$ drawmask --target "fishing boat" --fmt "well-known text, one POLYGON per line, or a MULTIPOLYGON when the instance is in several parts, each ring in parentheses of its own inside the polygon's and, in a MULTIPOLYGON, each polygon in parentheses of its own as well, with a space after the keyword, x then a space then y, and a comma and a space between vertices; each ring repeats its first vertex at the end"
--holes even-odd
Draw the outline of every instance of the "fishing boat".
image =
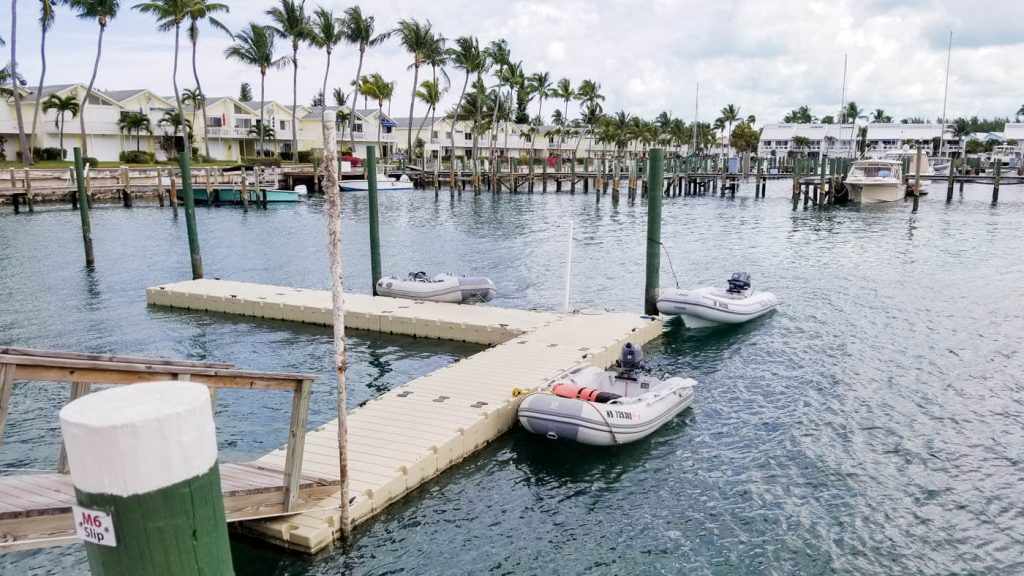
MULTIPOLYGON (((919 157, 916 150, 912 150, 907 147, 901 150, 891 150, 882 155, 882 159, 899 162, 908 168, 906 173, 912 182, 919 169, 920 176, 925 177, 929 177, 943 173, 936 170, 934 161, 926 152, 922 151, 919 157)), ((920 182, 920 188, 921 194, 927 194, 929 186, 931 182, 931 178, 922 178, 920 182)))
MULTIPOLYGON (((378 191, 391 190, 413 190, 413 182, 404 174, 397 178, 389 177, 383 174, 377 174, 377 187, 378 191)), ((369 190, 369 180, 365 179, 360 179, 356 180, 343 180, 338 183, 342 191, 364 191, 369 190)))
POLYGON ((679 377, 667 377, 660 379, 646 372, 642 365, 643 352, 640 346, 628 342, 622 349, 615 370, 607 371, 591 366, 578 366, 566 374, 525 396, 517 411, 518 422, 528 431, 554 440, 569 440, 588 445, 607 446, 631 443, 646 437, 676 416, 692 403, 696 380, 679 377))
POLYGON ((903 180, 903 163, 898 161, 879 159, 856 160, 852 165, 845 182, 851 201, 859 203, 870 203, 889 202, 902 199, 905 195, 903 180))
POLYGON ((376 294, 380 296, 462 304, 470 304, 491 301, 497 293, 494 283, 487 277, 458 276, 448 273, 442 273, 431 278, 423 271, 411 273, 404 280, 394 276, 382 278, 376 283, 376 294))
POLYGON ((679 315, 687 327, 693 328, 706 327, 722 324, 734 324, 743 323, 768 313, 775 309, 779 302, 775 295, 769 292, 757 292, 752 290, 749 273, 737 272, 728 279, 728 288, 708 287, 689 290, 670 288, 662 290, 656 303, 659 312, 666 315, 679 315))

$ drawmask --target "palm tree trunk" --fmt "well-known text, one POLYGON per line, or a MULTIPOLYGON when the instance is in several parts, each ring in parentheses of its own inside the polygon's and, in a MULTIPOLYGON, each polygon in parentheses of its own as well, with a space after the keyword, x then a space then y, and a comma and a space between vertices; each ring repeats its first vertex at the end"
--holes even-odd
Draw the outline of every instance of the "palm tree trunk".
POLYGON ((42 92, 47 67, 45 46, 46 42, 47 28, 43 26, 41 34, 41 43, 40 47, 41 59, 41 71, 40 78, 36 94, 36 98, 31 129, 31 145, 35 146, 35 140, 37 123, 40 111, 42 92))
POLYGON ((377 124, 377 144, 378 152, 381 152, 381 157, 383 157, 383 149, 381 136, 382 134, 382 125, 383 105, 383 101, 379 99, 378 104, 378 116, 376 124, 377 124))
MULTIPOLYGON (((414 66, 414 79, 410 104, 409 116, 410 128, 413 117, 415 100, 416 98, 416 91, 418 83, 418 73, 420 66, 419 58, 417 56, 414 66)), ((407 147, 407 154, 410 160, 412 156, 412 131, 409 129, 407 147)))
POLYGON ((59 136, 60 146, 62 153, 62 157, 64 149, 63 143, 64 125, 64 113, 60 112, 59 116, 60 120, 60 132, 59 136))
POLYGON ((10 65, 11 79, 11 83, 13 91, 19 135, 19 141, 22 153, 22 162, 23 166, 28 167, 32 161, 32 152, 28 144, 28 139, 25 133, 23 117, 21 106, 21 97, 18 85, 17 76, 16 45, 16 8, 17 0, 12 0, 11 9, 12 13, 11 30, 11 61, 10 65))
POLYGON ((292 161, 297 162, 298 157, 297 134, 297 125, 295 115, 297 107, 297 55, 298 43, 294 41, 293 46, 293 100, 291 126, 292 140, 291 144, 292 150, 292 161))
POLYGON ((175 26, 175 42, 172 77, 172 82, 180 121, 183 140, 183 153, 191 159, 191 148, 188 127, 184 117, 182 104, 177 83, 178 59, 179 54, 180 32, 180 23, 175 26))
POLYGON ((102 41, 105 28, 105 22, 100 21, 100 31, 98 37, 96 56, 91 78, 84 97, 81 103, 79 112, 81 136, 81 144, 83 157, 88 157, 88 153, 85 124, 85 111, 88 104, 88 100, 91 95, 97 73, 102 50, 102 41))
POLYGON ((259 131, 258 131, 260 155, 262 157, 265 151, 264 140, 265 127, 264 122, 264 108, 265 86, 265 71, 261 69, 261 86, 260 109, 260 120, 259 131))
POLYGON ((451 137, 450 164, 450 184, 453 191, 455 183, 455 129, 460 113, 468 83, 470 73, 467 71, 464 85, 459 98, 451 124, 451 129, 450 133, 451 137))
MULTIPOLYGON (((489 137, 496 135, 497 124, 499 103, 500 98, 501 94, 501 89, 502 85, 499 81, 498 87, 496 89, 496 96, 494 110, 492 118, 492 126, 490 131, 489 137)), ((494 140, 489 140, 490 143, 494 140)), ((498 72, 500 75, 500 68, 498 72)), ((493 152, 493 145, 492 150, 493 152)))
MULTIPOLYGON (((353 103, 351 107, 350 134, 350 140, 351 154, 355 156, 355 142, 354 131, 356 119, 355 108, 358 92, 357 92, 352 95, 353 103)), ((354 85, 358 88, 365 51, 365 46, 360 45, 359 52, 359 60, 354 85)), ((364 108, 365 106, 365 99, 364 101, 364 108)))
MULTIPOLYGON (((210 157, 208 130, 208 119, 205 95, 201 87, 196 64, 197 39, 192 41, 192 66, 193 74, 199 94, 202 98, 201 103, 201 108, 204 122, 203 127, 204 153, 208 157, 210 157)), ((141 132, 137 135, 141 139, 141 132)), ((192 38, 196 38, 195 33, 192 38)))
POLYGON ((325 110, 327 106, 326 99, 326 88, 328 80, 331 62, 331 57, 332 51, 329 45, 326 49, 327 58, 323 83, 321 94, 323 95, 323 106, 325 110))

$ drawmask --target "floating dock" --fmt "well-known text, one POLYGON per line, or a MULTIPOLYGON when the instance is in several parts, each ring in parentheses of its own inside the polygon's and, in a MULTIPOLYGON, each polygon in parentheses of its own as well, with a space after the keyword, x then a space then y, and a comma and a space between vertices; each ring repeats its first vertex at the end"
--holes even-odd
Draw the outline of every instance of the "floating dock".
MULTIPOLYGON (((560 314, 482 306, 468 306, 345 294, 345 323, 348 328, 491 345, 489 349, 416 379, 353 410, 348 417, 350 498, 353 522, 360 523, 501 435, 513 425, 519 398, 513 396, 513 389, 530 389, 543 384, 582 362, 602 367, 611 366, 625 342, 645 343, 662 334, 662 322, 644 315, 600 311, 560 314)), ((332 321, 330 292, 215 280, 195 280, 147 288, 147 302, 154 305, 327 325, 332 321)), ((340 496, 336 491, 314 510, 287 517, 242 522, 239 530, 290 549, 314 553, 334 542, 341 529, 337 508, 340 496)), ((306 434, 302 471, 327 480, 338 478, 337 420, 331 421, 306 434)), ((281 448, 256 460, 259 465, 280 466, 286 454, 281 448)))

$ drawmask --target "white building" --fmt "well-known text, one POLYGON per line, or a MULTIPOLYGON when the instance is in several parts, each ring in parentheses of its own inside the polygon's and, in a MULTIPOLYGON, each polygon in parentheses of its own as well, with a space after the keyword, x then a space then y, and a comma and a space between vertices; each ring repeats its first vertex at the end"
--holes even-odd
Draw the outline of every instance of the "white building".
POLYGON ((810 156, 826 155, 832 157, 843 157, 855 155, 857 136, 857 127, 853 124, 818 124, 775 123, 763 125, 757 154, 762 157, 785 157, 791 153, 805 153, 810 156), (808 138, 810 145, 802 148, 796 147, 795 138, 808 138))

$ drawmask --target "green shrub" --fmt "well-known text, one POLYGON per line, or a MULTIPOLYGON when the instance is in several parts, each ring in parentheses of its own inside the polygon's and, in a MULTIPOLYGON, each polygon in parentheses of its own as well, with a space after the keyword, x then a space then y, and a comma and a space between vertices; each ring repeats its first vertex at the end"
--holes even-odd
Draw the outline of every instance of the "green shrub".
POLYGON ((154 163, 155 155, 147 151, 135 150, 131 150, 127 151, 122 151, 119 156, 119 161, 130 164, 150 164, 154 163))
POLYGON ((244 157, 242 160, 244 164, 252 166, 269 167, 280 167, 282 162, 280 158, 271 158, 249 157, 244 157))
POLYGON ((88 164, 92 167, 96 167, 98 166, 99 162, 96 158, 92 157, 86 157, 88 156, 84 157, 83 158, 83 165, 88 164))
POLYGON ((312 161, 312 157, 313 151, 311 150, 300 150, 298 153, 298 163, 309 163, 312 161))
POLYGON ((50 147, 40 148, 36 147, 32 149, 33 157, 34 161, 56 161, 63 160, 66 156, 66 151, 56 147, 50 147))

